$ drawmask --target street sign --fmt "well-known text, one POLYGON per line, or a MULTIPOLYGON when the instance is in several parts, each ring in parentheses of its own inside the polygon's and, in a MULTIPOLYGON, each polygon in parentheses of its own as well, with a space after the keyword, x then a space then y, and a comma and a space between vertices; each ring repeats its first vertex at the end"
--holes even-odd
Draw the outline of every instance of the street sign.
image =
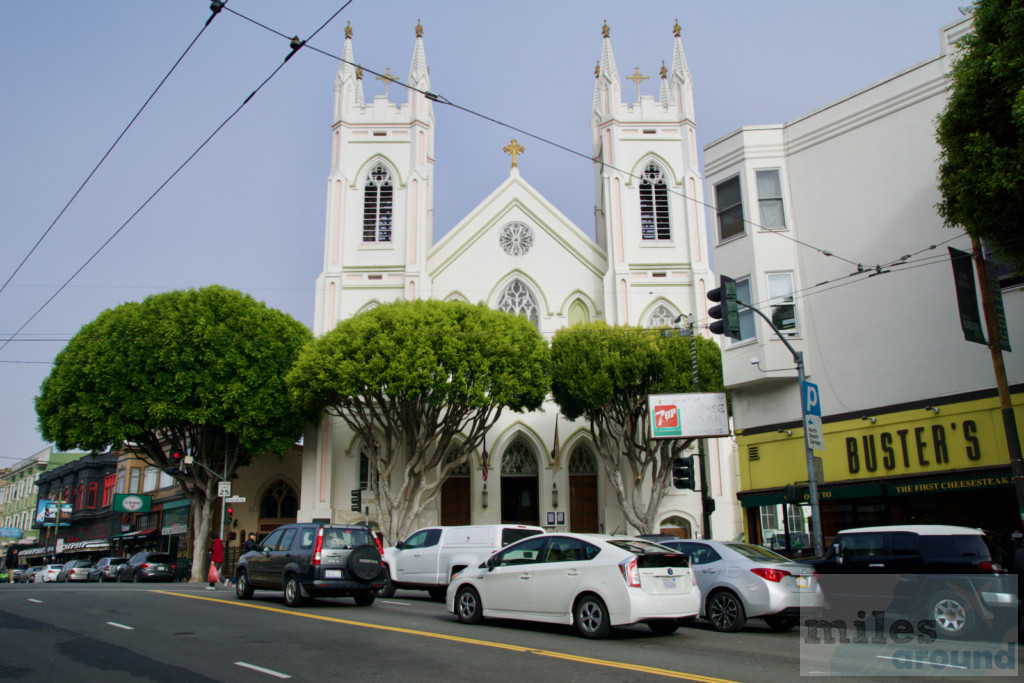
POLYGON ((814 450, 824 450, 824 444, 820 402, 818 388, 816 384, 805 381, 802 384, 802 400, 804 416, 804 426, 808 447, 814 450))
POLYGON ((687 394, 649 395, 650 431, 652 438, 679 438, 727 436, 731 433, 725 393, 691 393, 687 394))
POLYGON ((242 496, 231 496, 225 498, 225 502, 230 503, 242 503, 246 502, 246 497, 242 496))
POLYGON ((218 496, 224 498, 225 498, 231 495, 231 483, 226 481, 219 481, 218 484, 218 496))

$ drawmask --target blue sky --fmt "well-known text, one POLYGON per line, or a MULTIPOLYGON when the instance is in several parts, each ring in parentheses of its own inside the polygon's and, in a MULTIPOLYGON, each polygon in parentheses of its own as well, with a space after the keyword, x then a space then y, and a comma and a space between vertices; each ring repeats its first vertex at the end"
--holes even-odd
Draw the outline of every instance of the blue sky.
MULTIPOLYGON (((49 304, 42 306, 280 64, 289 51, 288 40, 227 10, 216 17, 74 202, 0 294, 0 344, 44 307, 0 352, 0 469, 43 449, 32 402, 53 358, 81 326, 108 308, 158 292, 217 283, 242 290, 312 326, 315 279, 321 270, 335 58, 301 49, 49 304)), ((657 96, 660 62, 671 64, 672 24, 678 19, 694 84, 699 147, 744 125, 783 123, 939 53, 939 28, 958 19, 966 0, 758 1, 718 0, 630 3, 597 1, 519 2, 345 0, 231 0, 227 7, 282 34, 306 39, 342 6, 346 6, 309 44, 340 57, 347 22, 353 27, 355 60, 371 70, 408 76, 417 20, 422 22, 432 89, 449 100, 589 156, 594 67, 601 50, 601 24, 607 20, 620 76, 639 68, 649 79, 640 93, 657 96)), ((210 16, 209 0, 50 2, 0 2, 0 24, 6 28, 0 78, 0 282, 5 283, 210 16)), ((435 105, 435 241, 508 176, 509 159, 500 149, 514 136, 527 148, 519 160, 520 174, 588 234, 593 234, 593 171, 589 161, 450 107, 435 105)), ((366 76, 366 98, 383 93, 384 85, 366 76)), ((624 100, 635 100, 634 83, 623 81, 624 100)), ((405 101, 402 88, 391 85, 391 101, 405 101)))

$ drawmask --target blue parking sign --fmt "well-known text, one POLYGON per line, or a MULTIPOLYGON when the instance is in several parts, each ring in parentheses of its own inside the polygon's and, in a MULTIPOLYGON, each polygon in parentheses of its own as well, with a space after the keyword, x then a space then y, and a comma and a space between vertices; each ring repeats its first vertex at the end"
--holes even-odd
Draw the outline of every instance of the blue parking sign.
POLYGON ((804 381, 801 386, 802 394, 802 403, 804 422, 804 426, 808 447, 814 450, 824 450, 823 425, 822 427, 820 397, 817 385, 810 382, 804 381))

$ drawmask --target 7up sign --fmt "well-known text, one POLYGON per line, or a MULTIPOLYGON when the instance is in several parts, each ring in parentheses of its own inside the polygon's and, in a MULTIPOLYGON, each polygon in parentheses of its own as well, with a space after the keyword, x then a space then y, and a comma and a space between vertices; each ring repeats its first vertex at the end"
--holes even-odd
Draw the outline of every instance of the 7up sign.
POLYGON ((691 394, 649 395, 650 433, 652 438, 681 438, 727 436, 731 433, 725 393, 689 393, 691 394))

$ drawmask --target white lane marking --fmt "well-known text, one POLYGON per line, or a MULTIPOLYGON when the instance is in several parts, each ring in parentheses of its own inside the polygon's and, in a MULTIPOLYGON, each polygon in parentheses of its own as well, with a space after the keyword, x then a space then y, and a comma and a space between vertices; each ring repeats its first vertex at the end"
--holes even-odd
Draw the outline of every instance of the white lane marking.
POLYGON ((105 622, 109 625, 126 630, 134 630, 134 628, 129 626, 114 622, 105 622))
POLYGON ((42 602, 41 600, 29 598, 30 599, 26 599, 30 602, 37 603, 41 604, 42 602))
POLYGON ((261 667, 243 662, 235 662, 236 665, 283 679, 292 678, 289 675, 285 674, 261 667))
POLYGON ((382 600, 381 603, 384 604, 409 606, 413 603, 407 603, 395 601, 387 600, 382 600))

